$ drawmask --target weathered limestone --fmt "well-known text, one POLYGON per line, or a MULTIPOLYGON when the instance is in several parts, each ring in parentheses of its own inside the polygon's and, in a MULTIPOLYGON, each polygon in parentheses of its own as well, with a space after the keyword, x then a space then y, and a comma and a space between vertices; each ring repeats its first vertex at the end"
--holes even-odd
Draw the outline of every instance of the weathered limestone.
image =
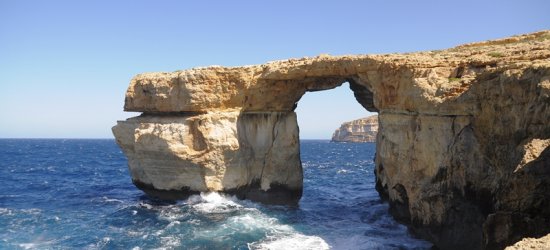
POLYGON ((336 142, 376 142, 376 138, 378 130, 378 119, 377 115, 371 116, 355 120, 343 123, 333 134, 331 141, 336 142))
POLYGON ((138 75, 132 81, 126 95, 125 110, 145 112, 140 116, 120 123, 112 129, 117 141, 128 156, 132 178, 139 187, 154 195, 179 194, 210 190, 236 193, 245 198, 264 200, 298 200, 301 194, 302 176, 299 155, 298 129, 293 111, 304 92, 331 89, 348 81, 358 102, 368 110, 379 112, 376 164, 377 191, 390 202, 390 212, 399 220, 410 225, 413 231, 444 249, 500 249, 526 236, 539 237, 550 232, 550 31, 544 31, 500 40, 462 45, 448 50, 401 54, 348 56, 324 56, 273 62, 261 65, 228 68, 216 66, 166 73, 149 73, 138 75))
POLYGON ((525 238, 522 240, 511 246, 507 247, 506 246, 506 250, 523 250, 530 249, 534 250, 541 249, 550 249, 550 234, 540 238, 525 238))
POLYGON ((221 191, 236 194, 243 198, 249 198, 270 203, 297 201, 300 197, 302 188, 302 171, 299 153, 298 130, 296 123, 296 116, 294 112, 278 113, 241 113, 236 110, 226 112, 213 112, 199 115, 161 116, 144 115, 119 122, 113 129, 118 143, 128 157, 130 171, 135 184, 149 193, 162 198, 180 198, 194 192, 221 191), (285 190, 280 192, 277 188, 284 185, 285 190))

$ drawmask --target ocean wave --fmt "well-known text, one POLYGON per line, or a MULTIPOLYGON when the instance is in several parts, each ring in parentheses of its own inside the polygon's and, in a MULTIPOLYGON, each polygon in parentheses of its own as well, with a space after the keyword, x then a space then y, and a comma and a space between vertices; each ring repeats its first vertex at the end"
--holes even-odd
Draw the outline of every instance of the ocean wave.
POLYGON ((194 209, 199 212, 206 213, 226 213, 235 211, 242 208, 242 205, 237 203, 237 198, 230 196, 223 195, 219 193, 215 192, 209 192, 207 193, 202 193, 198 195, 191 196, 187 201, 191 206, 194 209))
POLYGON ((0 206, 0 215, 2 215, 9 216, 13 214, 12 210, 11 210, 7 208, 1 208, 0 206))
POLYGON ((104 237, 94 244, 92 244, 87 246, 86 249, 93 250, 99 249, 103 249, 107 248, 107 247, 112 240, 110 237, 104 237))
POLYGON ((282 223, 276 218, 268 215, 257 208, 248 206, 250 202, 236 200, 234 196, 228 196, 217 193, 205 193, 197 197, 189 198, 193 208, 202 213, 222 213, 237 212, 237 214, 228 217, 217 227, 204 230, 198 230, 194 232, 195 237, 208 239, 217 238, 235 234, 258 235, 264 235, 262 240, 247 244, 250 249, 329 249, 329 245, 321 238, 317 236, 308 236, 296 231, 292 226, 282 223))
POLYGON ((317 236, 308 236, 298 233, 294 234, 280 237, 268 237, 266 240, 258 242, 248 244, 249 249, 266 250, 276 250, 280 249, 291 250, 295 249, 298 250, 321 250, 330 249, 330 246, 321 238, 317 236))
POLYGON ((346 174, 352 172, 352 171, 344 169, 341 169, 337 171, 337 174, 346 174))
POLYGON ((39 237, 35 241, 26 243, 21 243, 17 244, 17 246, 23 249, 47 249, 52 248, 50 247, 58 242, 58 240, 45 240, 39 237))
POLYGON ((124 201, 118 199, 110 198, 109 198, 105 196, 103 196, 102 199, 103 202, 116 203, 124 203, 124 201))

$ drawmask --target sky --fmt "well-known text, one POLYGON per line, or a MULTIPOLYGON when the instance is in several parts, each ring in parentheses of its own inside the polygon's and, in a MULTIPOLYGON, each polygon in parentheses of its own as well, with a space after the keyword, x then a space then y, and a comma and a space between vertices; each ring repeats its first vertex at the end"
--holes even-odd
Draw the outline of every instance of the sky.
MULTIPOLYGON (((234 66, 264 63, 268 61, 318 55, 373 54, 442 49, 469 42, 500 38, 512 35, 550 29, 550 0, 496 1, 393 1, 389 0, 357 1, 342 0, 338 1, 142 1, 56 1, 0 0, 0 138, 112 138, 111 128, 116 122, 140 114, 123 112, 124 94, 131 78, 141 72, 170 71, 210 65, 234 66)), ((342 122, 369 115, 355 100, 346 83, 343 87, 327 91, 307 93, 298 104, 297 114, 301 139, 328 139, 342 122)))

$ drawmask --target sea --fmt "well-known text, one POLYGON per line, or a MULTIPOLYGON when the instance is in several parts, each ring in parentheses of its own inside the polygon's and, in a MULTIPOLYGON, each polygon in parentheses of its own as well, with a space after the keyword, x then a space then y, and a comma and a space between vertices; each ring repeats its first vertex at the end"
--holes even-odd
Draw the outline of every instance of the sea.
POLYGON ((127 167, 127 160, 113 139, 0 139, 0 249, 258 249, 429 249, 432 244, 413 237, 404 225, 397 223, 388 213, 388 204, 382 201, 375 189, 374 165, 375 143, 332 143, 327 140, 301 140, 301 154, 304 172, 304 192, 298 207, 265 205, 218 193, 202 193, 177 202, 155 200, 150 198, 132 184, 127 167))

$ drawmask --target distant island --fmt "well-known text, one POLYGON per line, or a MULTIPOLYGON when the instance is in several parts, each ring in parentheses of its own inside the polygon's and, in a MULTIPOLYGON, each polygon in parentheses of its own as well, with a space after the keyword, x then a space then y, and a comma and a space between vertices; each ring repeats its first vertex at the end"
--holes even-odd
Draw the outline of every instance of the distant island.
POLYGON ((378 116, 376 115, 371 116, 355 120, 343 123, 333 134, 332 138, 332 142, 354 142, 358 143, 367 142, 376 142, 376 138, 378 131, 378 116))

